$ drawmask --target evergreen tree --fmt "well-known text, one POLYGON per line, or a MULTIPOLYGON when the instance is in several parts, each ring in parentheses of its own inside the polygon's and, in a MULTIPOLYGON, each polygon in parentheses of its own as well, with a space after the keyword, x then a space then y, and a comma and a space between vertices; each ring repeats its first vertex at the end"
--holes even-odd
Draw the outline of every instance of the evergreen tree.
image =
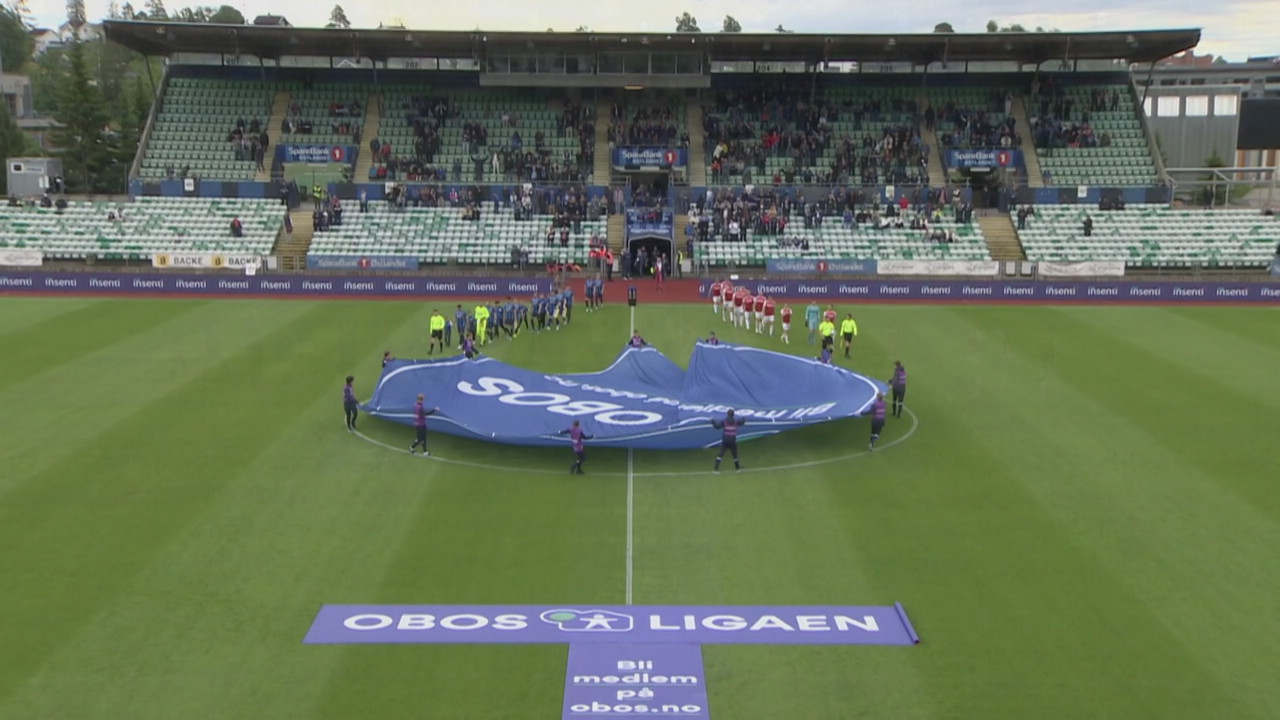
POLYGON ((326 27, 333 28, 349 28, 351 24, 343 8, 339 5, 335 5, 332 9, 329 23, 326 27))
POLYGON ((726 15, 723 21, 721 33, 738 33, 742 32, 742 26, 732 15, 726 15))
POLYGON ((146 0, 145 6, 147 9, 147 19, 158 22, 163 21, 167 21, 169 17, 166 9, 163 0, 146 0))
POLYGON ((5 72, 16 72, 30 59, 34 49, 34 41, 20 14, 9 7, 0 6, 0 64, 5 72))
POLYGON ((85 4, 84 0, 66 0, 67 20, 78 38, 80 29, 86 24, 87 18, 85 4))
POLYGON ((83 192, 102 187, 101 178, 112 162, 112 147, 108 144, 109 124, 108 108, 99 88, 90 75, 83 43, 75 41, 66 50, 66 75, 59 87, 54 117, 59 124, 52 132, 52 141, 63 161, 65 179, 70 190, 83 192))
MULTIPOLYGON (((10 112, 7 103, 0 102, 0 157, 7 158, 24 156, 30 144, 18 126, 10 112)), ((0 173, 0 193, 7 193, 7 173, 0 173)))

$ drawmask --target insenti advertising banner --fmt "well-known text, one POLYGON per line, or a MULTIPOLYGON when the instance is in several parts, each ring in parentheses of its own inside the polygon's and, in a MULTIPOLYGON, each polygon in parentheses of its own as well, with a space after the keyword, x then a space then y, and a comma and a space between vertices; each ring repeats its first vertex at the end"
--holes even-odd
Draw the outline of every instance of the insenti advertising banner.
POLYGON ((45 273, 30 271, 0 272, 0 293, 15 294, 95 294, 119 296, 155 295, 225 297, 321 297, 344 298, 432 295, 466 297, 479 297, 517 295, 524 296, 550 292, 552 281, 548 278, 425 277, 375 278, 364 276, 277 275, 124 274, 105 272, 45 273))

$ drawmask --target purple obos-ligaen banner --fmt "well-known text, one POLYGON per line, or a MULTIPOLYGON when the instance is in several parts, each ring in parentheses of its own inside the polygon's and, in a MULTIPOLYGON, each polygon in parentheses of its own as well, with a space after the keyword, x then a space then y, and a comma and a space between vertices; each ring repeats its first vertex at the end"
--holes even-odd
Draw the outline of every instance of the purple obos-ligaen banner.
MULTIPOLYGON (((788 298, 894 300, 949 302, 1033 302, 1037 303, 1076 302, 1107 304, 1146 303, 1237 303, 1280 304, 1280 285, 1265 283, 1098 282, 1043 282, 990 280, 938 281, 909 280, 895 281, 838 281, 834 280, 802 281, 744 280, 734 283, 770 296, 788 298)), ((710 282, 701 282, 698 292, 705 296, 709 294, 710 282)))
POLYGON ((0 292, 17 293, 101 293, 105 295, 201 295, 231 297, 238 296, 283 296, 383 297, 392 296, 448 295, 467 297, 495 295, 525 295, 550 292, 551 280, 544 278, 468 278, 324 276, 296 275, 225 275, 90 273, 16 273, 0 273, 0 292))
POLYGON ((303 642, 311 644, 389 644, 412 643, 460 644, 534 644, 585 643, 871 645, 914 645, 919 639, 901 606, 798 606, 794 607, 704 606, 518 605, 504 606, 426 605, 326 605, 320 610, 303 642))

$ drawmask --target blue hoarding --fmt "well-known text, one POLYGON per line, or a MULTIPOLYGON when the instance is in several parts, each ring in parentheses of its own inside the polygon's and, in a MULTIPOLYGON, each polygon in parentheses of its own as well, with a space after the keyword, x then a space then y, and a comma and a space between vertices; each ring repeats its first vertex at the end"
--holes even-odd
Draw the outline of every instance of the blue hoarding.
POLYGON ((628 169, 667 169, 687 166, 687 150, 655 147, 627 147, 613 149, 613 164, 615 168, 628 169))
POLYGON ((419 268, 419 259, 415 256, 397 256, 375 255, 366 256, 356 255, 307 255, 307 269, 314 270, 415 270, 419 268))
POLYGON ((780 274, 817 274, 840 275, 876 275, 878 270, 878 262, 873 259, 817 259, 795 258, 786 259, 777 258, 766 260, 766 272, 780 274))
POLYGON ((953 149, 946 151, 946 161, 948 166, 955 168, 988 169, 1016 167, 1022 164, 1021 151, 1014 149, 982 149, 960 150, 953 149))
POLYGON ((276 155, 277 159, 286 163, 312 163, 317 164, 332 163, 349 164, 355 161, 356 147, 348 145, 304 145, 286 144, 277 146, 276 155))

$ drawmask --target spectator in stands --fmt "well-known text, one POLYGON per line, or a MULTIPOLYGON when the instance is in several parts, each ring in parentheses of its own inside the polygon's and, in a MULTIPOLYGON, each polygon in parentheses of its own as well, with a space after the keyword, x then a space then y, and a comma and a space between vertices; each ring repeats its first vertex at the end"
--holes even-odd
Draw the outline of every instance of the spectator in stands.
POLYGON ((1082 224, 1083 233, 1085 237, 1091 237, 1093 228, 1093 219, 1087 213, 1082 224))
POLYGON ((230 223, 230 230, 232 237, 239 238, 243 237, 243 226, 239 218, 235 216, 230 223))
POLYGON ((1017 208, 1016 218, 1017 216, 1017 230, 1025 230, 1028 216, 1028 209, 1024 206, 1017 208))

